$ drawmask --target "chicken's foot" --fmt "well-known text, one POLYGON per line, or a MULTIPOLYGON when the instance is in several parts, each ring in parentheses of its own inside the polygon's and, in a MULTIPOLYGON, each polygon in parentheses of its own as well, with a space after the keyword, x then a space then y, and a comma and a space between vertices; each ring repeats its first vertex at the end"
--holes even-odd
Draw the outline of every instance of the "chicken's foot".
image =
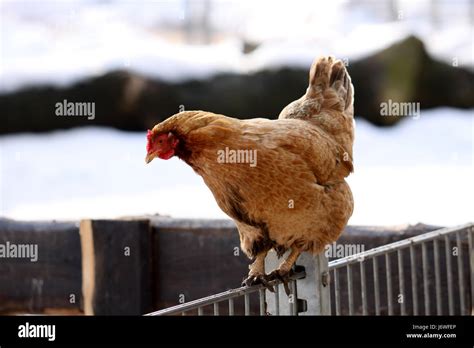
POLYGON ((274 292, 274 288, 269 283, 268 277, 265 273, 265 259, 267 252, 263 252, 256 256, 255 260, 249 267, 250 270, 248 276, 242 281, 242 286, 250 286, 259 284, 263 284, 266 288, 272 292, 274 292))
POLYGON ((290 290, 288 284, 290 280, 290 276, 292 275, 292 268, 294 264, 298 258, 301 253, 297 248, 292 248, 290 255, 281 263, 279 267, 268 275, 268 279, 271 280, 278 279, 283 283, 287 296, 291 295, 290 294, 290 290))

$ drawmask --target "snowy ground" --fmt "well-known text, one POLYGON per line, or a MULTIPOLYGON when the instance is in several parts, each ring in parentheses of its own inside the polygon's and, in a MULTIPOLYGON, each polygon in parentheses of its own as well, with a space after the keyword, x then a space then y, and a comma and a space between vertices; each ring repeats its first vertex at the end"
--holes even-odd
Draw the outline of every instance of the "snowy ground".
MULTIPOLYGON (((76 219, 84 217, 112 217, 160 213, 176 217, 221 218, 226 217, 218 208, 211 194, 201 179, 183 162, 177 159, 166 161, 157 160, 145 166, 145 133, 130 133, 102 128, 83 128, 38 135, 13 135, 0 137, 0 216, 18 219, 76 219)), ((384 225, 422 222, 440 225, 455 225, 474 220, 472 197, 474 197, 474 119, 471 112, 451 109, 423 110, 419 119, 407 119, 397 127, 381 130, 362 120, 357 121, 355 152, 355 172, 349 179, 357 205, 350 224, 384 225)))

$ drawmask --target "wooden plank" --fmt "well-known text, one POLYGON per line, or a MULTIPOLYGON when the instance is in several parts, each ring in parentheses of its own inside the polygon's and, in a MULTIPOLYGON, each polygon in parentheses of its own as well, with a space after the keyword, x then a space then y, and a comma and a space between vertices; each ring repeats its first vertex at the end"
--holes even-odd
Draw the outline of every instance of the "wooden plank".
MULTIPOLYGON (((186 302, 234 288, 240 287, 242 279, 247 275, 250 261, 240 249, 240 244, 237 230, 232 222, 215 220, 160 219, 153 221, 154 240, 153 238, 155 280, 154 287, 155 299, 154 308, 160 309, 186 302)), ((236 303, 235 314, 244 314, 239 312, 241 303, 236 303)), ((251 310, 259 312, 258 301, 253 301, 257 306, 251 310)))
POLYGON ((152 310, 151 277, 151 246, 150 239, 151 235, 148 220, 82 220, 80 228, 82 251, 83 294, 85 315, 138 315, 146 313, 152 310))
POLYGON ((95 279, 95 268, 94 245, 92 225, 92 220, 83 220, 80 224, 80 230, 82 258, 81 257, 82 265, 82 291, 84 302, 83 301, 84 313, 86 315, 93 315, 94 313, 93 303, 94 299, 95 279))
POLYGON ((8 246, 30 245, 37 246, 37 260, 23 257, 0 257, 0 313, 60 313, 65 312, 80 313, 82 305, 81 286, 81 251, 78 224, 73 222, 24 222, 5 219, 0 219, 0 243, 3 247, 8 246))

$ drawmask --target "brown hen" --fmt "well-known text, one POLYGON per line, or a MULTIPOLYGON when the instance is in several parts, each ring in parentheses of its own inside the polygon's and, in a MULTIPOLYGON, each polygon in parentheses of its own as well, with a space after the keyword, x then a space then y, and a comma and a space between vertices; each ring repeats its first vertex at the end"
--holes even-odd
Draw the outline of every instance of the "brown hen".
POLYGON ((249 285, 262 282, 268 286, 268 281, 277 278, 287 281, 291 269, 301 252, 318 253, 339 237, 353 212, 353 198, 349 187, 344 178, 353 171, 352 150, 354 136, 353 123, 353 90, 350 78, 342 62, 329 57, 316 60, 310 69, 309 87, 303 97, 284 108, 278 120, 258 119, 241 120, 203 111, 188 111, 179 113, 156 125, 148 134, 146 163, 157 157, 165 159, 177 156, 191 166, 202 178, 213 194, 220 208, 235 221, 240 235, 241 248, 253 262, 244 284, 249 285), (273 248, 280 257, 289 249, 289 255, 274 272, 267 276, 264 269, 265 256, 273 248))

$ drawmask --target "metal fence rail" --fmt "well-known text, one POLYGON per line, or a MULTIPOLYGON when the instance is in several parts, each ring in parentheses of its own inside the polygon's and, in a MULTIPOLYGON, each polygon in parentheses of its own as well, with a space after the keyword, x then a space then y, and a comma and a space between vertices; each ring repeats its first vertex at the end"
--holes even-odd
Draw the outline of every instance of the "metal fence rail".
MULTIPOLYGON (((259 309, 258 315, 267 315, 265 287, 261 284, 256 286, 238 288, 203 298, 161 310, 146 314, 149 316, 172 315, 227 315, 231 316, 239 313, 236 309, 236 301, 243 298, 243 315, 251 315, 250 307, 250 303, 252 295, 258 295, 259 309), (227 305, 224 310, 223 306, 227 301, 227 305)), ((290 277, 290 296, 296 297, 296 281, 307 276, 303 270, 297 272, 290 277)), ((276 280, 269 283, 275 288, 274 298, 278 304, 282 290, 281 282, 276 280)), ((295 307, 291 314, 297 315, 296 300, 295 307)))
POLYGON ((474 223, 469 223, 458 227, 441 229, 371 249, 364 252, 338 259, 328 263, 322 254, 308 261, 308 257, 299 259, 299 263, 306 263, 294 274, 290 283, 290 297, 286 296, 279 281, 272 282, 276 293, 271 293, 262 285, 235 289, 147 314, 148 315, 265 315, 269 314, 280 315, 282 303, 290 306, 283 313, 296 315, 307 310, 310 304, 313 309, 309 314, 334 315, 468 315, 473 314, 474 282, 474 254, 473 243, 474 223), (255 297, 259 304, 258 313, 251 313, 250 299, 255 297), (297 286, 303 286, 301 293, 308 298, 298 299, 297 286), (308 283, 311 288, 312 295, 308 296, 308 283), (305 267, 310 273, 306 279, 305 267), (267 302, 272 307, 268 311, 267 302))
POLYGON ((421 315, 469 315, 472 310, 474 271, 474 260, 473 239, 474 225, 472 223, 452 228, 445 228, 382 246, 354 255, 329 262, 328 267, 332 279, 329 300, 335 299, 329 314, 342 315, 360 314, 365 315, 421 315), (373 271, 373 282, 369 285, 365 277, 369 271, 373 271), (341 311, 343 300, 347 305, 348 311, 341 311), (342 280, 347 286, 347 292, 341 289, 342 280), (465 269, 470 271, 468 282, 466 280, 465 269), (453 289, 454 281, 458 290, 455 294, 453 289), (420 263, 422 270, 421 275, 417 270, 420 263), (441 291, 444 284, 447 292, 441 291), (428 261, 431 253, 433 262, 428 261))

